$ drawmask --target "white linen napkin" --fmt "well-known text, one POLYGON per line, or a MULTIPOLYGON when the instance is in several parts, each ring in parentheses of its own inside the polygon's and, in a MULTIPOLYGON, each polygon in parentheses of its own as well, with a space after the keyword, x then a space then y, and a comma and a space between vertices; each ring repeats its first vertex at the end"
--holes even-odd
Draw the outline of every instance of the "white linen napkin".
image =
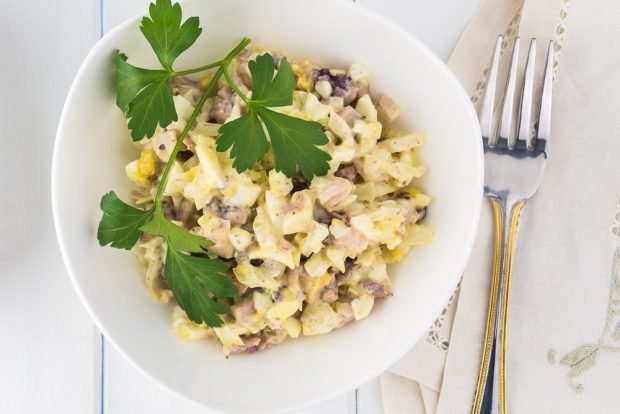
MULTIPOLYGON (((609 0, 592 2, 563 0, 488 0, 483 3, 453 52, 449 64, 477 104, 484 88, 485 73, 497 34, 504 33, 504 52, 509 54, 515 34, 520 35, 525 47, 532 36, 538 39, 540 72, 547 43, 552 38, 556 43, 555 81, 551 152, 543 185, 535 197, 526 204, 519 224, 510 302, 507 367, 508 409, 515 413, 620 413, 620 395, 617 391, 620 375, 620 119, 620 54, 615 43, 620 36, 620 3, 609 0)), ((470 413, 478 374, 487 307, 492 257, 492 212, 485 201, 476 245, 462 281, 454 318, 445 318, 442 323, 453 326, 446 335, 448 346, 441 358, 429 337, 424 338, 407 356, 382 377, 385 414, 424 413, 470 413)))

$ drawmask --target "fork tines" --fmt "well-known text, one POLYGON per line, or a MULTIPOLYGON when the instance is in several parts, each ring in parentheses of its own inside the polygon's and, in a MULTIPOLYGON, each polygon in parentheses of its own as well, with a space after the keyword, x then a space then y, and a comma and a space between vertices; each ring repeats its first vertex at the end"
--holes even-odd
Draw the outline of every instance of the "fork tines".
POLYGON ((517 82, 517 73, 520 47, 520 40, 517 36, 515 40, 501 108, 501 114, 495 128, 495 101, 497 86, 497 79, 503 38, 501 34, 497 39, 486 86, 479 112, 480 125, 485 147, 507 150, 537 150, 546 152, 550 135, 551 103, 553 76, 553 41, 549 42, 543 79, 539 111, 537 120, 538 128, 534 131, 533 115, 534 87, 536 52, 536 38, 531 39, 524 73, 518 108, 515 112, 515 93, 517 82))

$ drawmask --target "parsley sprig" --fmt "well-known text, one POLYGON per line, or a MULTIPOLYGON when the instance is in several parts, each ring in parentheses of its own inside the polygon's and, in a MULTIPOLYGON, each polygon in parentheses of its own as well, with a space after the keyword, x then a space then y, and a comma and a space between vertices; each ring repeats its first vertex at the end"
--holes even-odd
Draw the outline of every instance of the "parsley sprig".
POLYGON ((192 321, 215 327, 222 325, 221 316, 229 311, 221 299, 234 297, 239 293, 232 281, 225 274, 229 265, 210 254, 204 254, 212 242, 179 226, 165 218, 162 202, 163 193, 172 167, 185 139, 208 98, 213 95, 220 79, 224 77, 228 84, 247 105, 247 113, 239 118, 222 125, 217 143, 217 150, 222 152, 230 149, 230 156, 234 159, 233 166, 240 172, 251 168, 264 157, 271 143, 275 158, 275 168, 289 176, 296 174, 298 167, 307 179, 328 173, 330 156, 318 147, 327 144, 328 140, 319 123, 306 121, 277 112, 269 108, 292 105, 295 78, 289 63, 283 58, 276 74, 274 58, 266 53, 248 64, 253 82, 251 98, 243 94, 231 79, 228 68, 233 59, 248 46, 251 40, 245 37, 224 59, 195 68, 178 71, 174 69, 175 60, 195 43, 202 31, 198 17, 191 17, 183 22, 181 6, 168 0, 157 0, 149 6, 149 15, 143 18, 140 29, 161 64, 161 69, 140 68, 129 63, 126 55, 118 51, 115 59, 117 104, 127 118, 132 140, 137 141, 153 136, 158 127, 164 128, 178 119, 169 82, 173 77, 217 69, 179 136, 160 178, 153 206, 145 211, 126 204, 112 191, 102 197, 100 207, 103 212, 97 234, 100 245, 130 250, 144 233, 163 238, 167 245, 167 249, 163 273, 178 303, 192 321))
POLYGON ((269 133, 275 158, 275 168, 290 177, 296 173, 298 165, 306 179, 311 180, 314 175, 325 175, 329 169, 330 155, 317 147, 329 143, 320 123, 308 121, 273 111, 269 107, 291 106, 296 82, 291 66, 285 58, 281 60, 278 72, 274 78, 275 62, 271 54, 263 54, 248 64, 252 77, 252 98, 250 99, 234 84, 228 71, 223 72, 232 89, 248 104, 248 110, 245 115, 233 121, 224 124, 219 130, 220 136, 217 141, 217 151, 225 151, 231 148, 231 155, 234 159, 233 166, 240 172, 251 168, 264 157, 269 145, 265 131, 269 133))

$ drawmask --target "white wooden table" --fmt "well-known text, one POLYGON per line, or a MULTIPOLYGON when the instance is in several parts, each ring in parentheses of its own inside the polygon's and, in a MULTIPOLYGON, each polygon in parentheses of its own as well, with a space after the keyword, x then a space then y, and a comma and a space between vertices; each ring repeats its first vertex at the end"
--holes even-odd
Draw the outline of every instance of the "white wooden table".
MULTIPOLYGON (((54 135, 63 102, 73 77, 86 54, 99 37, 128 17, 146 12, 149 0, 2 0, 0 16, 0 126, 0 248, 0 413, 13 414, 59 413, 68 414, 96 413, 101 414, 150 413, 208 414, 207 410, 195 404, 179 399, 141 375, 111 348, 96 330, 74 293, 67 276, 56 244, 50 207, 49 179, 54 135)), ((386 15, 412 32, 445 60, 480 0, 357 0, 361 7, 368 7, 386 15)), ((374 381, 360 389, 306 411, 302 414, 382 414, 379 382, 374 381)))

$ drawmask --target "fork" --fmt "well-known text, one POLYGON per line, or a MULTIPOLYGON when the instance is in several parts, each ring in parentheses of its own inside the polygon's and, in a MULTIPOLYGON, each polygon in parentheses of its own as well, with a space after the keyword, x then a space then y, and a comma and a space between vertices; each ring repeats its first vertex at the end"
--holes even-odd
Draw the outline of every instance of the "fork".
POLYGON ((506 369, 507 328, 512 264, 519 216, 525 204, 536 192, 541 184, 549 151, 551 120, 553 56, 553 42, 549 43, 542 85, 537 127, 533 121, 534 103, 535 81, 536 38, 531 40, 523 77, 523 84, 517 108, 515 105, 515 96, 520 38, 515 39, 498 125, 495 129, 495 98, 502 40, 500 35, 496 43, 485 91, 479 112, 479 117, 485 156, 485 193, 491 204, 494 215, 495 235, 493 273, 482 357, 472 414, 507 414, 506 369))

